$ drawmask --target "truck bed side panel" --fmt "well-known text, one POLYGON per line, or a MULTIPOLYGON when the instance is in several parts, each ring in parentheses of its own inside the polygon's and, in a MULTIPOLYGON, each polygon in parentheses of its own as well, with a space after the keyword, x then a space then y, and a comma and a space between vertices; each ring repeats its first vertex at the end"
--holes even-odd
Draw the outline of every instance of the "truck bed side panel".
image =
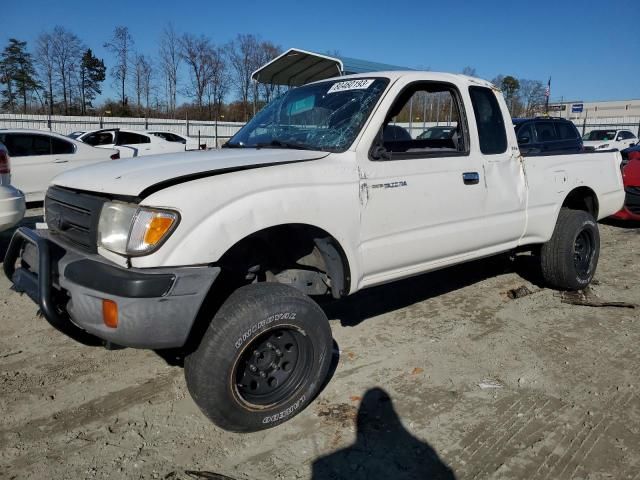
POLYGON ((588 187, 596 194, 599 208, 598 219, 604 218, 616 212, 622 207, 624 196, 620 166, 622 156, 617 152, 607 152, 603 153, 591 153, 550 156, 532 156, 524 159, 528 185, 527 227, 520 244, 541 243, 548 241, 552 234, 559 211, 564 201, 573 190, 580 187, 588 187))

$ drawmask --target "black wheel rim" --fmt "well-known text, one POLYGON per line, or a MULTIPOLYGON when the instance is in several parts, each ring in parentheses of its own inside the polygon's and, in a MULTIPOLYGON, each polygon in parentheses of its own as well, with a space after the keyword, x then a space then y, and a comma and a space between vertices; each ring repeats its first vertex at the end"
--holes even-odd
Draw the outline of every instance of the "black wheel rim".
POLYGON ((592 233, 586 230, 582 230, 576 238, 574 245, 574 264, 578 273, 584 275, 589 272, 594 252, 594 239, 592 233))
POLYGON ((295 328, 290 327, 279 327, 264 333, 247 345, 236 364, 234 375, 236 390, 239 397, 248 404, 263 406, 277 404, 289 399, 311 373, 313 353, 311 343, 307 336, 295 328))

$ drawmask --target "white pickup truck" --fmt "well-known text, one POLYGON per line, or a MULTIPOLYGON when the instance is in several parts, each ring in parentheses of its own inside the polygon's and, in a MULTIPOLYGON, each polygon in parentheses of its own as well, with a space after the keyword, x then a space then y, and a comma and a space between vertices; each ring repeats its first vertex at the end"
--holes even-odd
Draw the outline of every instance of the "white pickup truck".
POLYGON ((183 349, 186 380, 194 401, 215 424, 232 431, 255 431, 285 422, 306 407, 322 389, 332 358, 332 337, 326 315, 311 297, 328 294, 337 299, 368 287, 502 252, 524 248, 535 251, 545 280, 551 287, 571 290, 585 288, 594 276, 600 248, 597 220, 620 210, 624 197, 618 152, 521 157, 509 113, 500 92, 487 81, 459 75, 412 71, 349 76, 317 82, 291 90, 269 104, 225 145, 224 150, 151 156, 146 161, 118 160, 70 171, 56 178, 48 191, 45 204, 47 228, 35 231, 22 228, 14 234, 3 265, 16 290, 29 293, 50 323, 77 339, 149 349, 183 349), (436 104, 457 132, 447 139, 424 139, 400 125, 411 113, 433 111, 436 104))

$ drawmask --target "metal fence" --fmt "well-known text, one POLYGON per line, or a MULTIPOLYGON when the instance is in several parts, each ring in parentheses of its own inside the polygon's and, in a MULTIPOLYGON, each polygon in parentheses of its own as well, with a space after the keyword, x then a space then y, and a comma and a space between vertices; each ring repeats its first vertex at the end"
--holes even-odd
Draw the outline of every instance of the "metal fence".
MULTIPOLYGON (((168 131, 189 136, 200 139, 200 143, 206 143, 208 147, 219 146, 234 135, 245 123, 239 122, 194 121, 186 119, 173 119, 83 116, 63 116, 0 114, 0 128, 25 128, 47 130, 66 135, 75 131, 82 131, 107 128, 122 128, 136 130, 156 130, 168 131)), ((582 135, 596 129, 606 128, 625 129, 630 130, 640 138, 640 117, 593 117, 595 118, 571 119, 582 135)), ((406 128, 414 139, 427 128, 434 126, 454 126, 456 122, 447 121, 433 122, 417 121, 395 124, 406 128)))
POLYGON ((200 143, 206 143, 208 147, 219 146, 234 135, 244 124, 240 122, 195 121, 187 119, 130 118, 126 117, 91 116, 58 116, 38 115, 0 114, 0 128, 25 128, 52 131, 64 135, 77 131, 83 131, 110 128, 119 128, 135 130, 154 130, 167 131, 189 136, 197 139, 200 138, 200 143))
POLYGON ((640 137, 640 116, 636 117, 606 117, 596 118, 573 119, 571 120, 576 126, 581 133, 583 135, 597 129, 622 129, 629 130, 634 133, 637 137, 640 137))

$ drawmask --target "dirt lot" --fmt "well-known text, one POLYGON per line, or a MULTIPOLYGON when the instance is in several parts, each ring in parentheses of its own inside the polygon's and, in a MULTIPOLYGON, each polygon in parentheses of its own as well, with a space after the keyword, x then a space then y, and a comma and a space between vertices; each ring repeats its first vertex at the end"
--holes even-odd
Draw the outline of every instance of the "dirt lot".
MULTIPOLYGON (((558 292, 540 288, 521 258, 515 262, 500 256, 367 291, 326 307, 340 353, 332 380, 309 408, 285 425, 256 434, 230 434, 210 425, 188 396, 181 366, 171 364, 154 352, 129 349, 113 351, 80 345, 56 332, 36 314, 36 307, 29 299, 9 290, 9 281, 0 277, 0 478, 289 479, 419 478, 640 479, 640 309, 578 306, 562 303, 558 292), (507 292, 524 284, 533 293, 514 300, 507 292)), ((640 303, 640 228, 602 225, 602 254, 593 293, 601 300, 640 303)), ((0 235, 0 259, 8 242, 7 233, 0 235)), ((26 224, 39 220, 40 211, 32 210, 26 224)))

